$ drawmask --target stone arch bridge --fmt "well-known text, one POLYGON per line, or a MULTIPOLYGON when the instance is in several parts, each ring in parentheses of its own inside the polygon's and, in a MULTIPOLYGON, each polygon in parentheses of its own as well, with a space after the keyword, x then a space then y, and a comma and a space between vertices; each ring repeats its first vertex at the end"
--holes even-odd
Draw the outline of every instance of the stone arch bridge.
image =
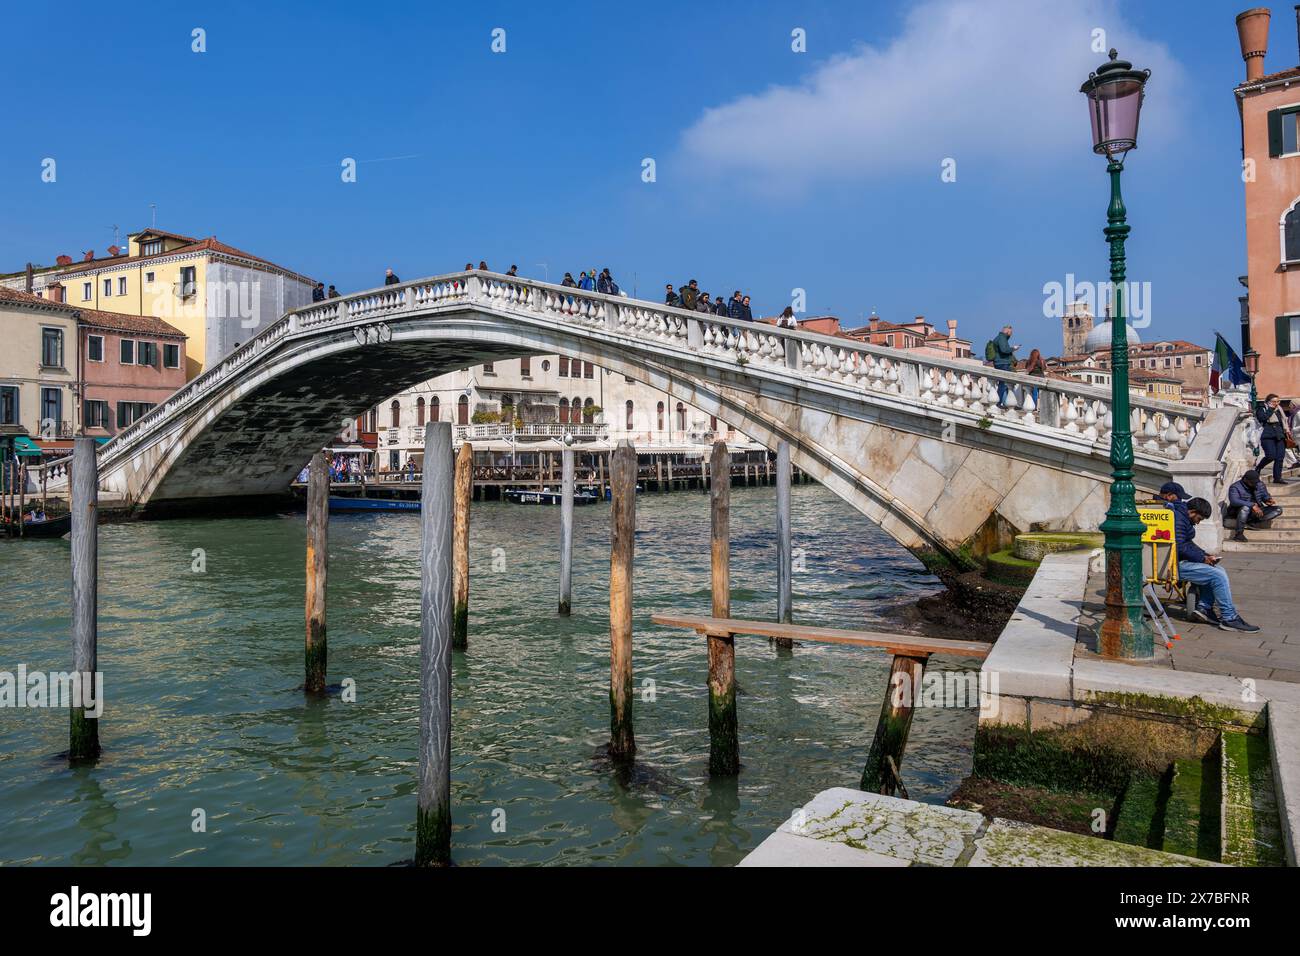
MULTIPOLYGON (((222 505, 222 500, 281 497, 307 460, 339 431, 340 422, 421 381, 452 370, 533 353, 555 353, 585 360, 643 382, 727 421, 769 449, 786 440, 794 463, 921 556, 960 560, 1001 545, 1017 530, 1095 528, 1105 515, 1109 474, 1110 394, 1106 390, 858 343, 853 340, 700 314, 647 302, 471 270, 320 302, 287 314, 99 449, 100 485, 146 515, 222 505)), ((1210 410, 1135 398, 1133 412, 1137 485, 1149 491, 1174 476, 1192 492, 1215 500, 1238 459, 1244 462, 1238 409, 1210 410)))

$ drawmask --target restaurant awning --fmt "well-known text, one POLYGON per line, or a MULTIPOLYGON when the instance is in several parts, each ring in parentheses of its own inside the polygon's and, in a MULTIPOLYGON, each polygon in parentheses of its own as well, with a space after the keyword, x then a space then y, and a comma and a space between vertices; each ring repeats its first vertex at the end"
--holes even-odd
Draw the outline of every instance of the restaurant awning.
POLYGON ((40 447, 30 437, 23 435, 14 435, 13 440, 14 454, 20 456, 29 456, 40 457, 42 452, 40 447))

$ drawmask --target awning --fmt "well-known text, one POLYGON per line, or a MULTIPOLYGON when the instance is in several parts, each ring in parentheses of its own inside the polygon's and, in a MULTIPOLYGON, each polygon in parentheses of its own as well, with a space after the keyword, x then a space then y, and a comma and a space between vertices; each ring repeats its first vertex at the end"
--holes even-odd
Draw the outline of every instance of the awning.
POLYGON ((14 454, 20 456, 32 456, 39 457, 42 453, 41 448, 27 436, 23 435, 14 435, 13 440, 14 454))

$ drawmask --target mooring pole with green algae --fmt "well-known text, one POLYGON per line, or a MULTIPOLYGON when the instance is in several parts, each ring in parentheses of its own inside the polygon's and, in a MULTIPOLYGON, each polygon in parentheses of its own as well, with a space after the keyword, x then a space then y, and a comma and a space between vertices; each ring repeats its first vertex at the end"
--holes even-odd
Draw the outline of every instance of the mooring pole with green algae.
MULTIPOLYGON (((711 634, 707 637, 709 701, 710 774, 714 776, 735 775, 739 770, 738 736, 736 707, 734 634, 711 634)), ((729 554, 730 458, 725 441, 718 440, 713 446, 710 465, 712 479, 710 491, 712 617, 730 618, 729 554)))
MULTIPOLYGON (((558 611, 561 616, 570 616, 572 588, 573 509, 573 499, 575 491, 575 474, 574 451, 572 447, 564 447, 562 454, 562 465, 560 567, 558 611)), ((565 434, 566 446, 572 442, 572 435, 565 434)))
POLYGON ((633 567, 635 546, 637 457, 631 442, 622 440, 610 458, 611 501, 610 630, 610 680, 611 736, 609 751, 613 759, 627 761, 634 757, 636 748, 633 727, 632 619, 633 601, 633 567))
POLYGON ((330 481, 326 452, 320 451, 313 456, 309 465, 306 513, 306 603, 305 674, 304 691, 309 694, 324 694, 326 687, 327 661, 327 629, 326 625, 327 593, 329 504, 330 481))
MULTIPOLYGON (((792 623, 792 573, 791 506, 791 469, 790 444, 782 440, 777 447, 776 503, 777 511, 777 540, 778 620, 782 623, 792 623)), ((793 648, 793 640, 789 638, 774 638, 777 649, 788 651, 793 648)))
POLYGON ((928 657, 896 654, 892 661, 888 683, 879 718, 860 784, 860 789, 867 792, 894 795, 900 783, 899 775, 921 680, 928 657))
POLYGON ((451 864, 451 804, 450 793, 452 588, 453 462, 451 448, 451 425, 447 422, 429 422, 425 429, 420 521, 421 619, 420 654, 420 745, 418 771, 417 822, 415 864, 421 866, 441 866, 451 864))
POLYGON ((95 440, 87 435, 75 438, 70 480, 73 671, 80 676, 83 696, 70 707, 70 738, 69 759, 72 763, 94 760, 100 752, 97 718, 88 716, 84 705, 88 689, 96 686, 94 678, 97 668, 97 513, 98 475, 95 440))
POLYGON ((453 622, 452 649, 464 650, 468 647, 469 545, 470 510, 473 488, 473 448, 470 442, 463 442, 455 458, 453 541, 453 622))

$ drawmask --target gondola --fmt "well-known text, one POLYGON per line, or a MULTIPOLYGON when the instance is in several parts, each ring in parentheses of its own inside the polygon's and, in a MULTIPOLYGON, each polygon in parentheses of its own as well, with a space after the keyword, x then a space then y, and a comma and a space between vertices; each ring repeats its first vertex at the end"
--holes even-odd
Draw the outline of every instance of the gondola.
MULTIPOLYGON (((21 536, 25 538, 56 538, 61 537, 69 533, 71 529, 71 514, 67 513, 39 521, 24 519, 22 523, 21 536)), ((10 533, 11 526, 15 537, 19 536, 17 527, 13 527, 13 523, 7 521, 4 526, 6 534, 10 533)))

